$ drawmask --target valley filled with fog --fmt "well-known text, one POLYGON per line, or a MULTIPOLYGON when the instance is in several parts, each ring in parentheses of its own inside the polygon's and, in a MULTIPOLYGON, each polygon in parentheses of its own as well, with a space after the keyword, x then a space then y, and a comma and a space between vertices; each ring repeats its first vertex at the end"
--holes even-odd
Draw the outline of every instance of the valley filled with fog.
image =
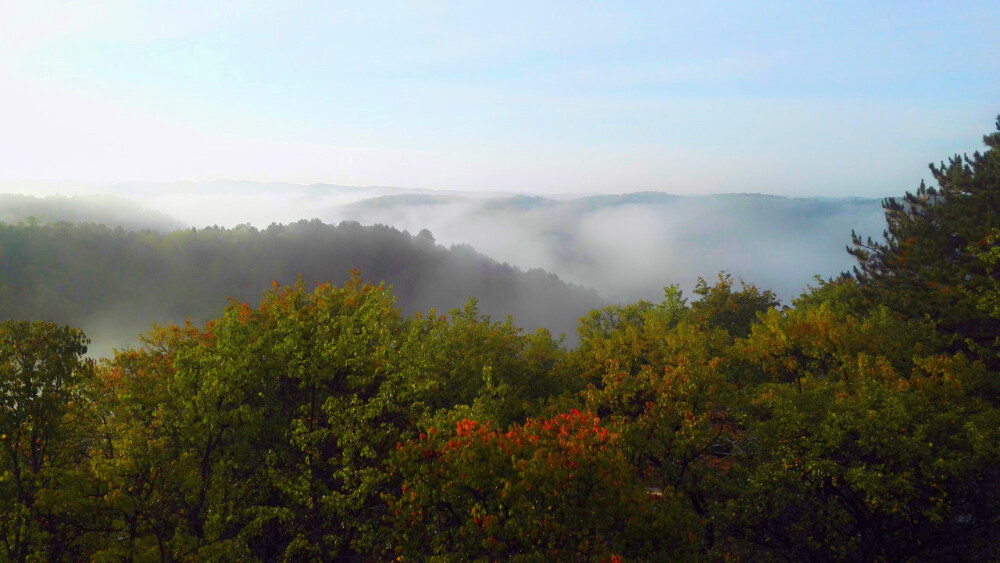
POLYGON ((676 284, 689 296, 699 276, 712 281, 721 270, 773 292, 786 304, 818 276, 829 279, 851 268, 853 260, 845 250, 852 229, 863 235, 876 234, 883 220, 880 200, 799 198, 741 194, 688 197, 654 192, 574 197, 332 186, 216 182, 208 183, 56 186, 64 196, 0 195, 0 221, 7 223, 2 238, 2 314, 12 318, 48 318, 84 328, 93 340, 92 353, 106 356, 113 348, 137 343, 134 336, 156 323, 204 322, 220 312, 228 297, 254 304, 273 281, 292 283, 300 274, 306 283, 342 283, 355 267, 367 281, 394 284, 398 305, 408 314, 433 309, 444 313, 475 297, 482 312, 501 322, 507 316, 530 332, 543 326, 575 346, 577 319, 605 304, 661 299, 665 287, 676 284))
POLYGON ((411 230, 430 229, 441 244, 466 243, 496 259, 523 267, 539 267, 555 273, 567 281, 593 288, 611 301, 658 300, 664 286, 675 284, 690 292, 698 277, 713 278, 720 269, 775 292, 785 301, 797 296, 816 275, 830 277, 851 269, 854 261, 845 251, 852 229, 865 234, 878 235, 884 221, 880 200, 862 199, 825 200, 787 198, 754 194, 685 197, 659 193, 639 193, 616 196, 596 196, 565 200, 519 196, 491 199, 439 196, 387 196, 362 201, 330 211, 365 224, 384 223, 411 230))
MULTIPOLYGON (((49 185, 54 194, 99 194, 119 198, 121 211, 113 218, 81 212, 74 217, 56 216, 56 220, 87 220, 127 228, 146 227, 159 230, 188 227, 253 225, 258 228, 316 218, 333 225, 346 220, 368 225, 382 224, 415 234, 427 228, 440 245, 466 244, 494 259, 523 269, 542 268, 568 282, 596 289, 603 298, 613 302, 660 298, 664 286, 676 284, 689 291, 698 277, 712 278, 720 269, 775 292, 785 301, 798 295, 815 276, 830 277, 851 269, 855 261, 844 251, 852 229, 864 236, 879 237, 885 224, 880 198, 793 198, 755 194, 679 196, 658 192, 578 196, 419 190, 383 187, 360 187, 219 181, 195 183, 136 183, 113 185, 49 185)), ((94 197, 64 199, 94 205, 94 197)), ((3 191, 17 191, 18 183, 8 182, 3 191)), ((45 191, 44 185, 28 186, 36 193, 45 191)), ((112 199, 104 199, 105 209, 113 209, 112 199)))

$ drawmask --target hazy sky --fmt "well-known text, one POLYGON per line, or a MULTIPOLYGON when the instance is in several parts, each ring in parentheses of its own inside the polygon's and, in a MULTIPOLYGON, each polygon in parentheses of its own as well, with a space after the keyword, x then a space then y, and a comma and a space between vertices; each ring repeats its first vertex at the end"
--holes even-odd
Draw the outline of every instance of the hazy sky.
POLYGON ((238 179, 477 190, 615 192, 658 190, 679 193, 751 191, 796 195, 890 195, 912 188, 927 175, 926 163, 976 148, 1000 111, 1000 2, 698 2, 496 2, 345 2, 85 1, 0 0, 0 179, 67 179, 93 181, 238 179))

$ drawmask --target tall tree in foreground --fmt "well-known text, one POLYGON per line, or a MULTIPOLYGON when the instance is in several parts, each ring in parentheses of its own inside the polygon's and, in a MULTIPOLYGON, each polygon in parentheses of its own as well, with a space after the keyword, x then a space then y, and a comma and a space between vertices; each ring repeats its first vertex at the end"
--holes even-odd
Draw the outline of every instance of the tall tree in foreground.
POLYGON ((715 506, 712 513, 719 530, 718 555, 740 560, 771 561, 971 561, 996 560, 1000 553, 1000 487, 1000 431, 1000 412, 989 399, 992 374, 979 362, 971 361, 963 354, 928 352, 935 337, 929 324, 899 317, 881 306, 859 315, 852 311, 853 282, 838 282, 815 291, 812 300, 797 300, 795 310, 768 312, 747 338, 737 341, 729 352, 735 371, 751 382, 734 401, 728 401, 734 426, 739 429, 730 459, 735 494, 715 506))
POLYGON ((887 225, 884 242, 877 242, 852 234, 853 246, 847 249, 859 261, 854 273, 873 301, 885 304, 898 313, 935 322, 942 333, 955 335, 957 347, 996 361, 995 353, 986 351, 993 346, 1000 329, 1000 320, 981 305, 983 292, 988 292, 1000 271, 996 262, 988 259, 998 240, 992 235, 1000 225, 1000 118, 997 119, 997 132, 983 136, 988 150, 963 157, 953 156, 947 164, 929 165, 938 187, 928 187, 922 183, 915 193, 907 193, 902 199, 888 198, 884 203, 887 225))
POLYGON ((66 446, 68 435, 77 429, 67 417, 79 389, 78 384, 90 372, 90 364, 84 358, 88 341, 81 331, 47 322, 5 321, 0 324, 0 551, 0 560, 23 561, 42 554, 51 560, 73 558, 66 552, 73 538, 64 525, 65 504, 61 498, 70 488, 63 481, 63 471, 79 458, 79 453, 66 446))
POLYGON ((216 560, 330 560, 378 550, 383 506, 379 496, 387 485, 383 461, 398 441, 405 441, 420 411, 420 375, 412 371, 414 352, 405 347, 403 318, 386 287, 364 284, 356 274, 342 287, 319 285, 310 293, 302 282, 268 291, 258 309, 233 301, 222 317, 200 329, 192 326, 164 328, 151 334, 144 349, 118 353, 106 376, 118 399, 108 401, 113 414, 106 429, 112 448, 93 466, 105 484, 104 502, 120 541, 104 543, 104 559, 216 560))

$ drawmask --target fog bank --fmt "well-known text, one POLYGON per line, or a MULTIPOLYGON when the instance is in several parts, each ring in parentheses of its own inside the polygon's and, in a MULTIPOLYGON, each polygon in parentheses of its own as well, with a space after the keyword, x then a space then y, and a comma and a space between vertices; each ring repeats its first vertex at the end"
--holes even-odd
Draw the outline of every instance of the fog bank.
POLYGON ((565 281, 593 288, 610 301, 660 298, 664 285, 676 284, 689 291, 698 277, 712 278, 720 269, 774 291, 785 301, 801 292, 815 275, 834 276, 853 267, 853 259, 844 251, 853 229, 864 235, 880 235, 885 222, 878 199, 789 198, 756 194, 677 196, 658 192, 588 196, 527 196, 518 194, 420 190, 385 187, 363 187, 218 181, 214 182, 142 183, 79 187, 79 191, 107 193, 129 199, 193 227, 251 225, 260 228, 314 217, 332 225, 348 219, 365 225, 384 224, 415 233, 427 228, 441 245, 467 244, 490 257, 524 269, 540 268, 556 274, 565 281))

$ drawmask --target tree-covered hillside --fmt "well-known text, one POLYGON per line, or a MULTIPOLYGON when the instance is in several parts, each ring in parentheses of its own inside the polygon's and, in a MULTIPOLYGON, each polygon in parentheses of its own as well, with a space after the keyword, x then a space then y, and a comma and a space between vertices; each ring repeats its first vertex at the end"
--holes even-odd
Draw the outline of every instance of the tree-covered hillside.
POLYGON ((698 279, 723 269, 771 288, 785 301, 801 293, 814 275, 834 276, 852 267, 852 258, 842 251, 845 233, 853 229, 868 236, 882 231, 882 217, 879 199, 792 198, 758 194, 686 196, 649 192, 561 199, 522 196, 489 198, 423 195, 389 195, 322 210, 319 216, 337 216, 366 223, 385 223, 412 230, 428 228, 443 242, 466 242, 490 256, 515 264, 536 266, 559 275, 561 279, 591 287, 615 302, 657 298, 663 285, 676 284, 690 290, 698 279))
POLYGON ((83 357, 88 339, 78 330, 44 322, 0 322, 0 559, 22 561, 1000 561, 1000 334, 986 332, 1000 317, 1000 233, 1000 118, 984 152, 933 169, 940 186, 885 202, 888 226, 884 242, 855 239, 856 274, 823 281, 782 309, 773 293, 722 275, 698 283, 689 302, 676 286, 666 288, 662 299, 596 308, 578 323, 579 346, 569 351, 544 330, 532 333, 485 318, 473 302, 446 315, 407 314, 396 307, 390 289, 352 277, 343 285, 273 284, 258 306, 232 300, 221 316, 202 325, 166 326, 146 334, 143 345, 97 363, 83 357))
MULTIPOLYGON (((415 234, 427 228, 444 247, 464 243, 495 259, 525 269, 539 268, 558 275, 562 280, 594 289, 611 303, 658 298, 663 286, 675 283, 690 291, 698 279, 725 270, 770 288, 786 301, 799 294, 815 275, 834 276, 853 267, 853 259, 843 252, 843 233, 853 229, 865 236, 879 234, 884 226, 879 198, 784 197, 754 193, 683 196, 659 192, 628 193, 619 195, 566 195, 528 196, 515 194, 325 185, 216 181, 82 186, 74 186, 75 191, 96 191, 139 202, 147 208, 161 210, 190 227, 252 225, 262 230, 273 223, 292 223, 307 217, 333 224, 353 220, 365 225, 386 224, 415 234)), ((78 212, 72 222, 119 224, 78 212)))
POLYGON ((0 193, 0 222, 12 224, 27 223, 52 224, 59 222, 82 223, 95 223, 128 230, 139 230, 148 229, 161 232, 178 229, 184 226, 181 222, 161 213, 151 211, 133 201, 119 197, 109 196, 50 196, 41 198, 20 194, 0 193))
POLYGON ((383 225, 365 227, 351 221, 331 226, 315 220, 258 230, 252 227, 191 229, 168 232, 128 231, 91 224, 0 224, 0 319, 47 319, 85 328, 99 344, 97 353, 109 353, 111 347, 133 342, 135 335, 148 329, 152 323, 182 322, 189 317, 199 324, 217 315, 229 298, 252 302, 276 280, 284 284, 294 283, 298 274, 307 282, 345 279, 351 269, 359 269, 367 279, 378 279, 399 286, 395 294, 406 313, 435 308, 443 311, 462 306, 469 297, 477 298, 482 311, 501 319, 513 314, 524 327, 543 327, 572 336, 578 318, 603 303, 593 291, 561 282, 556 276, 536 270, 526 272, 492 260, 467 246, 440 247, 428 231, 414 236, 383 225))

